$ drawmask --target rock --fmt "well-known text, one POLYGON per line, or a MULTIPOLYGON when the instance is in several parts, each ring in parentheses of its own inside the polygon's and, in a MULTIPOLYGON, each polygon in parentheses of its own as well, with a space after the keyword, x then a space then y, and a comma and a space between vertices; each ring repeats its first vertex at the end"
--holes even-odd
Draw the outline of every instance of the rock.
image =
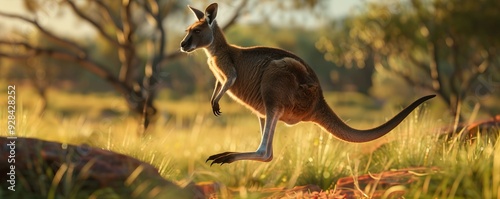
MULTIPOLYGON (((0 164, 0 173, 9 173, 14 165, 16 174, 16 188, 25 191, 42 194, 51 191, 40 187, 40 183, 55 184, 62 184, 58 188, 58 193, 67 197, 65 190, 69 185, 91 193, 96 190, 110 188, 118 195, 126 197, 134 196, 143 198, 164 198, 164 196, 176 196, 176 198, 204 198, 197 188, 191 187, 182 188, 170 181, 164 179, 152 165, 128 156, 110 151, 84 145, 72 145, 29 138, 8 139, 0 136, 0 159, 5 160, 13 159, 16 164, 0 164)), ((0 175, 0 183, 6 182, 10 176, 6 175, 0 175)), ((52 186, 45 186, 46 189, 52 186)))

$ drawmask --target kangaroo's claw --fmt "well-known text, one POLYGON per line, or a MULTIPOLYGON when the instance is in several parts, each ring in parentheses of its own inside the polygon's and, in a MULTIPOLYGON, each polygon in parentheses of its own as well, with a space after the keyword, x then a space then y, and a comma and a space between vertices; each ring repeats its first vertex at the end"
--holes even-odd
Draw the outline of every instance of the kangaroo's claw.
POLYGON ((218 103, 214 103, 213 105, 212 103, 212 110, 214 115, 216 116, 220 116, 222 112, 221 113, 219 105, 218 103))
POLYGON ((221 164, 219 165, 228 164, 234 162, 234 157, 233 155, 238 153, 232 152, 225 152, 217 154, 216 154, 209 157, 206 161, 206 162, 211 161, 213 162, 209 165, 211 166, 214 164, 221 164))

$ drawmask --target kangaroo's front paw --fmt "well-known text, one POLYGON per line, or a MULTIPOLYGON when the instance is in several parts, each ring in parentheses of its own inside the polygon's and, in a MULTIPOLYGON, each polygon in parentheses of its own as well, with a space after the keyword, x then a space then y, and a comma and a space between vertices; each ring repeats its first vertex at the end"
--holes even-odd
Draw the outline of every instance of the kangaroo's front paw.
POLYGON ((216 117, 217 116, 221 115, 222 111, 221 113, 219 105, 216 101, 216 103, 213 103, 212 106, 213 113, 216 117))

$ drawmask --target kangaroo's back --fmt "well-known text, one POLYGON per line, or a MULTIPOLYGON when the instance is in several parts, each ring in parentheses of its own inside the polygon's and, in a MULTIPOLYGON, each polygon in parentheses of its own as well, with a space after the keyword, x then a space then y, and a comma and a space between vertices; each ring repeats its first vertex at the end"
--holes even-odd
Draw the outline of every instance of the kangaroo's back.
POLYGON ((299 69, 300 73, 295 73, 300 77, 296 77, 308 82, 312 81, 319 84, 319 81, 317 76, 313 69, 302 59, 296 55, 288 51, 282 49, 258 46, 256 47, 240 48, 241 53, 239 58, 235 58, 235 67, 243 71, 246 69, 255 71, 255 73, 262 73, 266 70, 264 69, 271 70, 273 69, 269 67, 277 67, 277 65, 270 64, 271 62, 279 60, 290 59, 294 60, 295 64, 289 67, 281 67, 282 70, 292 70, 295 68, 299 69), (301 77, 305 75, 307 77, 301 77))

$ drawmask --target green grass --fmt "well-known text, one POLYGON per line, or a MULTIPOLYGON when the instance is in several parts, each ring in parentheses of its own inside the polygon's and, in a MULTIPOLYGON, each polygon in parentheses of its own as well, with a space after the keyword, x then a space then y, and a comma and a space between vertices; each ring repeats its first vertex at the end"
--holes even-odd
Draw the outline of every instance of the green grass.
MULTIPOLYGON (((221 105, 223 116, 214 118, 207 102, 190 98, 179 101, 162 99, 157 102, 161 115, 145 137, 137 138, 140 128, 135 117, 127 114, 126 108, 121 98, 113 95, 80 95, 50 91, 48 111, 39 117, 36 113, 38 98, 27 89, 20 87, 17 96, 17 132, 19 137, 31 137, 74 144, 85 144, 130 155, 155 166, 163 177, 184 185, 191 182, 216 181, 230 188, 242 190, 235 197, 259 197, 259 189, 275 187, 290 187, 315 183, 324 189, 335 189, 335 183, 340 177, 353 176, 415 166, 439 167, 440 171, 421 176, 415 184, 406 187, 408 198, 500 198, 500 150, 495 135, 500 133, 497 127, 471 144, 464 143, 459 140, 439 138, 439 128, 445 123, 432 117, 431 110, 425 107, 418 110, 387 136, 378 141, 364 144, 352 144, 339 141, 313 124, 302 123, 289 128, 279 123, 275 139, 274 160, 268 163, 241 161, 221 166, 217 165, 211 166, 204 161, 210 155, 226 151, 254 151, 261 140, 257 118, 239 105, 224 99, 221 105), (109 109, 114 110, 115 115, 102 114, 109 109), (389 142, 374 151, 374 147, 389 142)), ((353 93, 327 94, 327 99, 341 117, 347 119, 349 124, 358 128, 368 128, 381 123, 398 111, 387 107, 380 110, 367 98, 353 93)), ((39 193, 17 192, 19 198, 42 194, 44 198, 86 198, 94 194, 103 194, 99 198, 120 197, 116 190, 101 189, 87 192, 76 182, 60 180, 61 185, 69 191, 51 195, 51 186, 40 187, 39 193)), ((44 173, 47 178, 38 183, 53 182, 54 174, 45 169, 39 169, 37 175, 44 173)), ((0 121, 6 121, 6 107, 0 106, 0 121)), ((6 122, 0 122, 0 129, 6 129, 6 122)), ((0 95, 0 103, 5 104, 4 95, 0 95)), ((11 194, 2 189, 0 195, 11 194)))

